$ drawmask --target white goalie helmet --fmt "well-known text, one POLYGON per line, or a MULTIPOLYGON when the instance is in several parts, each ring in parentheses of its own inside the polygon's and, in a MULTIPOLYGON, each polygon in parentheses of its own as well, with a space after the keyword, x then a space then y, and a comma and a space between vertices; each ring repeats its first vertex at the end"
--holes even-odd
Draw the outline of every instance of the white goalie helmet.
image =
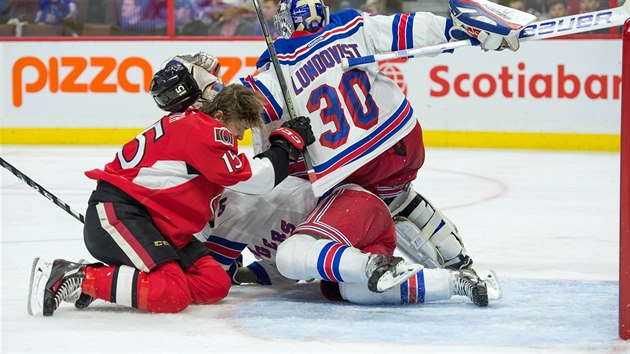
POLYGON ((320 0, 280 0, 277 12, 274 17, 274 24, 283 37, 288 38, 296 31, 305 31, 314 32, 325 26, 329 20, 329 8, 320 0))

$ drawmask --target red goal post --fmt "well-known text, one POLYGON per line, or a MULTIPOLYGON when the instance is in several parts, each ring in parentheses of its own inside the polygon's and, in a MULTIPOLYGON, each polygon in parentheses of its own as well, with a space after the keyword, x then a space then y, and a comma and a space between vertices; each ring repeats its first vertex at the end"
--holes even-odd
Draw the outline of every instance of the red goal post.
POLYGON ((622 67, 622 75, 621 120, 620 179, 620 243, 619 262, 620 266, 619 271, 619 334, 621 339, 630 340, 630 20, 627 20, 624 26, 623 33, 622 56, 623 54, 622 67))

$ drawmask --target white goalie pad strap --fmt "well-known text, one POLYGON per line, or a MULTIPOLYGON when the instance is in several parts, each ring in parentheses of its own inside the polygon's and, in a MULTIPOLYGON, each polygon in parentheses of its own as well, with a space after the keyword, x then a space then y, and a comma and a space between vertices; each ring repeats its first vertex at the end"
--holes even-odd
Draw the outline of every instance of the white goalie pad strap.
POLYGON ((434 213, 434 208, 425 199, 412 189, 411 188, 407 191, 397 196, 393 201, 389 202, 388 207, 392 216, 397 216, 407 208, 410 204, 414 203, 414 198, 419 197, 421 202, 407 215, 402 215, 410 220, 414 220, 415 224, 420 227, 424 227, 434 213))
POLYGON ((406 258, 416 263, 424 265, 427 268, 441 268, 440 264, 444 261, 433 244, 429 241, 429 237, 423 234, 417 226, 407 219, 402 217, 396 217, 395 222, 397 237, 397 248, 406 258))
POLYGON ((442 237, 444 237, 449 234, 444 235, 444 231, 445 225, 442 225, 444 223, 445 224, 444 220, 438 212, 434 212, 429 221, 425 226, 420 229, 428 234, 431 238, 435 240, 434 243, 440 243, 436 242, 442 237), (438 230, 441 225, 443 226, 438 230))

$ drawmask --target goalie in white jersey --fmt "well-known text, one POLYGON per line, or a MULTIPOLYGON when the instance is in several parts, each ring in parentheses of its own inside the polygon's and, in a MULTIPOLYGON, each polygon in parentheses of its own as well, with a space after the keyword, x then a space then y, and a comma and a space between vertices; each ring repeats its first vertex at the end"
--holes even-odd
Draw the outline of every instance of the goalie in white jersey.
MULTIPOLYGON (((453 20, 424 12, 386 16, 373 16, 350 9, 331 15, 321 0, 280 0, 274 23, 285 38, 275 39, 274 45, 281 70, 287 81, 288 91, 297 115, 310 116, 316 140, 308 149, 314 167, 311 176, 314 194, 320 196, 342 181, 357 184, 378 196, 389 205, 392 215, 409 220, 437 249, 440 263, 446 267, 456 269, 470 268, 472 264, 456 228, 442 213, 410 187, 425 159, 421 128, 418 120, 422 114, 415 110, 395 82, 379 71, 378 64, 374 63, 344 71, 341 64, 342 59, 410 48, 434 45, 457 39, 471 39, 485 50, 518 49, 518 33, 533 17, 527 14, 482 0, 450 0, 453 20)), ((257 63, 258 75, 240 79, 243 84, 261 93, 265 98, 264 122, 272 129, 290 118, 282 90, 270 54, 266 50, 257 63)), ((416 238, 403 238, 398 241, 400 249, 411 259, 417 261, 416 238)), ((254 135, 259 151, 266 147, 266 138, 254 135)))
MULTIPOLYGON (((255 283, 274 286, 292 284, 297 280, 320 279, 322 293, 331 300, 346 300, 361 304, 417 304, 448 299, 455 295, 466 296, 477 306, 486 306, 489 300, 498 300, 501 296, 501 288, 493 272, 489 272, 481 278, 469 270, 421 269, 400 284, 384 291, 371 291, 366 285, 366 266, 371 256, 348 244, 344 239, 363 238, 363 244, 356 246, 363 250, 392 254, 395 247, 394 225, 389 215, 386 205, 370 192, 352 184, 336 187, 332 193, 319 203, 312 193, 308 182, 299 178, 289 177, 269 193, 259 196, 243 194, 229 190, 225 190, 217 206, 213 227, 208 227, 196 236, 207 244, 212 256, 227 270, 232 267, 233 279, 236 283, 255 283), (232 265, 245 246, 255 255, 258 261, 237 270, 232 265), (334 234, 333 239, 314 239, 306 234, 313 228, 325 229, 334 234), (329 226, 332 219, 338 227, 333 229, 329 226), (350 204, 355 204, 353 208, 345 208, 350 204)), ((430 258, 428 264, 436 260, 429 248, 426 254, 430 258)))

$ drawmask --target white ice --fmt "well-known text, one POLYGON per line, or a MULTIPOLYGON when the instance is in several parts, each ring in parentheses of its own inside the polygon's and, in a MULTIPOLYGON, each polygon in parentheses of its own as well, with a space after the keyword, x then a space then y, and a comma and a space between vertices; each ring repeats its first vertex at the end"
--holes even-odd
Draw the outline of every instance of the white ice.
MULTIPOLYGON (((619 174, 619 154, 535 151, 460 149, 428 149, 426 162, 414 187, 438 206, 455 222, 478 269, 495 269, 503 282, 505 298, 479 309, 460 297, 449 302, 410 306, 365 306, 327 302, 320 294, 316 283, 300 284, 280 292, 257 286, 233 287, 227 299, 211 306, 193 306, 176 315, 149 314, 99 301, 83 312, 64 302, 51 318, 31 317, 26 313, 26 299, 31 262, 34 257, 92 260, 82 244, 82 224, 3 168, 1 176, 1 334, 0 352, 81 353, 413 353, 630 353, 630 343, 618 340, 619 174)), ((2 157, 83 215, 93 183, 82 172, 101 167, 112 159, 118 147, 0 146, 2 157)))

